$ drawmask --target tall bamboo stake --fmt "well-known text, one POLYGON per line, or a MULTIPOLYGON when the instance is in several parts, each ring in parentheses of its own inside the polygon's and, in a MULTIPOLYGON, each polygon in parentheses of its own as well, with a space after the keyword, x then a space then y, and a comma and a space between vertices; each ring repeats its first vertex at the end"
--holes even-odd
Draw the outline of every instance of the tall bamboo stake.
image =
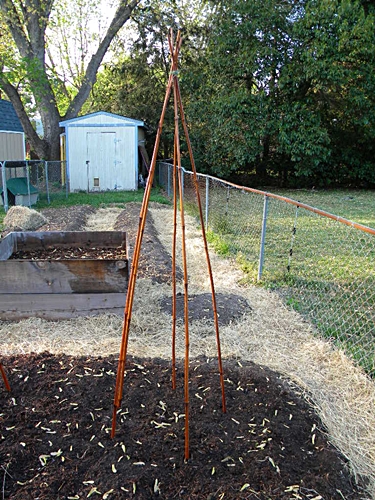
POLYGON ((223 413, 226 413, 226 402, 223 370, 221 352, 221 348, 216 297, 213 276, 206 235, 202 206, 194 157, 183 107, 179 85, 178 77, 174 77, 174 88, 176 88, 176 93, 178 97, 178 101, 181 119, 188 148, 191 166, 192 166, 194 185, 196 194, 203 240, 210 282, 213 308, 213 312, 217 346, 218 354, 218 361, 221 387, 222 397, 222 409, 223 413))
MULTIPOLYGON (((114 437, 116 429, 116 422, 117 412, 120 407, 123 391, 124 376, 130 324, 131 320, 134 292, 139 261, 140 252, 149 201, 155 170, 157 155, 160 143, 162 129, 168 101, 170 96, 173 82, 173 76, 171 71, 169 78, 155 142, 151 164, 141 208, 139 224, 135 246, 133 254, 133 259, 129 281, 125 307, 122 335, 117 374, 115 392, 112 425, 111 436, 114 437)), ((181 44, 181 38, 179 32, 176 39, 176 45, 175 52, 178 55, 181 44)))
POLYGON ((0 370, 4 383, 6 390, 10 392, 11 390, 10 384, 9 383, 4 369, 0 361, 0 370))
POLYGON ((172 252, 172 388, 176 390, 176 248, 177 226, 177 156, 176 137, 174 143, 173 172, 173 229, 172 252))
POLYGON ((174 86, 175 108, 175 129, 177 148, 178 171, 179 187, 180 207, 182 250, 183 276, 184 282, 184 306, 185 340, 184 380, 185 419, 185 459, 189 459, 189 326, 188 303, 188 280, 187 267, 186 244, 186 231, 185 224, 182 180, 181 163, 181 158, 179 145, 177 92, 175 84, 174 86))

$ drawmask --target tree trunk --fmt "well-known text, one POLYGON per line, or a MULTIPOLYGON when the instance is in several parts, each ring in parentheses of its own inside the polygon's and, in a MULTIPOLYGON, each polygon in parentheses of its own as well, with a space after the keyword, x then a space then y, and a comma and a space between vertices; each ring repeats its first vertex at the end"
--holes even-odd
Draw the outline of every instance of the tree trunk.
POLYGON ((44 131, 44 137, 40 138, 33 127, 21 99, 21 95, 18 89, 19 83, 7 81, 6 75, 0 67, 0 85, 12 103, 19 118, 32 148, 40 159, 51 160, 60 160, 60 131, 59 122, 63 119, 69 119, 77 117, 95 82, 98 69, 108 48, 116 34, 128 19, 140 0, 120 0, 119 5, 105 36, 99 45, 97 52, 93 55, 87 67, 81 87, 69 106, 65 116, 61 117, 58 111, 57 100, 53 90, 53 86, 48 76, 45 61, 45 34, 53 0, 35 0, 32 5, 32 10, 28 3, 22 10, 16 0, 11 0, 7 2, 0 0, 0 8, 9 28, 11 34, 21 56, 26 61, 26 78, 34 97, 37 109, 41 117, 44 131))

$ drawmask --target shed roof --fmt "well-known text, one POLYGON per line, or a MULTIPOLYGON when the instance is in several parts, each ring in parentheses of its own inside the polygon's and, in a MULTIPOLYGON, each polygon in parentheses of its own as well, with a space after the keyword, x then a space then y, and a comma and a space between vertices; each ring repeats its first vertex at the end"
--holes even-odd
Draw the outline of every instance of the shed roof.
POLYGON ((0 131, 20 132, 24 132, 20 121, 11 102, 6 100, 0 99, 0 131))
POLYGON ((66 120, 59 122, 59 126, 65 127, 71 125, 79 124, 80 122, 84 122, 88 118, 92 118, 97 116, 115 118, 124 123, 124 125, 144 126, 144 122, 112 113, 101 111, 93 113, 66 120))

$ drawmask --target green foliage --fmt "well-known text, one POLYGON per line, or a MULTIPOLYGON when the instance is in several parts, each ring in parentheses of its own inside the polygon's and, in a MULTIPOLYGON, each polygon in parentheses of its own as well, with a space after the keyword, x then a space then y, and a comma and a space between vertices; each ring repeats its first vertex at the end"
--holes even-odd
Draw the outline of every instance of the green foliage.
POLYGON ((374 153, 375 125, 375 40, 374 17, 366 13, 359 3, 348 0, 310 0, 299 2, 284 2, 277 0, 239 2, 235 0, 225 0, 220 2, 211 18, 212 31, 205 57, 187 83, 191 94, 188 103, 188 117, 193 124, 192 137, 198 152, 199 169, 228 178, 234 173, 238 176, 256 174, 258 183, 277 179, 279 183, 308 184, 318 186, 326 184, 375 184, 374 153))
POLYGON ((216 234, 212 231, 208 230, 206 233, 207 240, 212 246, 216 253, 222 256, 230 256, 231 254, 229 246, 220 236, 216 234))

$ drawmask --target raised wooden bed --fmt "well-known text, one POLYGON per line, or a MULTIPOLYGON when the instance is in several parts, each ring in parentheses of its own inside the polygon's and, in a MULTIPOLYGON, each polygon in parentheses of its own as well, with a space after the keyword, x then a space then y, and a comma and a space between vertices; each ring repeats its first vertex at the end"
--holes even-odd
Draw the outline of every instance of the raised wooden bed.
POLYGON ((12 232, 0 241, 0 320, 16 320, 29 317, 41 317, 53 320, 111 312, 122 314, 124 308, 129 274, 126 233, 118 231, 101 231, 97 232, 12 232), (24 252, 32 252, 32 257, 18 258, 24 252), (61 250, 59 260, 54 259, 57 250, 61 250))

